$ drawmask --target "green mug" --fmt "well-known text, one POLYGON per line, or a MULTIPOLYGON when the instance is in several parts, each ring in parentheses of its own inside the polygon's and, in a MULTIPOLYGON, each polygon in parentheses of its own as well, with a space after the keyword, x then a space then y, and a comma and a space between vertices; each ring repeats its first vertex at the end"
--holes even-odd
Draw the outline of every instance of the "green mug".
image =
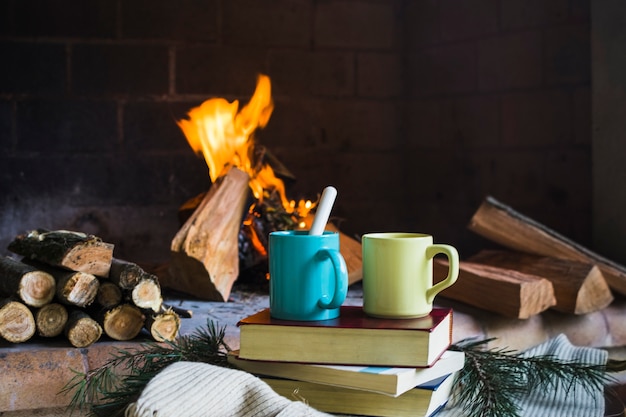
POLYGON ((362 236, 363 294, 363 311, 370 316, 386 318, 413 318, 427 316, 432 310, 434 297, 441 291, 455 283, 459 272, 459 258, 457 250, 453 246, 442 244, 434 244, 432 235, 414 233, 370 233, 362 236), (448 275, 445 279, 433 285, 433 257, 437 254, 443 254, 447 256, 449 263, 448 275))

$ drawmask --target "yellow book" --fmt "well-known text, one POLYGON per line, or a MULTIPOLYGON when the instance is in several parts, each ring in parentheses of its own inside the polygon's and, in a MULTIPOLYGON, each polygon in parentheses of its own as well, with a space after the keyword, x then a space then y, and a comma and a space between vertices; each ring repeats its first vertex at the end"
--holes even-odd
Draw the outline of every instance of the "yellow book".
POLYGON ((339 318, 320 321, 299 321, 279 320, 271 317, 269 309, 265 309, 238 322, 240 333, 240 348, 239 357, 243 359, 307 363, 401 367, 425 367, 433 365, 451 344, 452 328, 452 308, 434 308, 428 316, 412 319, 383 319, 367 316, 361 307, 353 306, 342 306, 339 318))
POLYGON ((238 358, 238 351, 229 352, 228 359, 229 363, 244 371, 257 375, 282 378, 370 391, 392 396, 398 396, 410 390, 419 385, 457 371, 463 368, 465 356, 463 352, 447 350, 431 367, 417 368, 399 367, 326 365, 285 362, 248 360, 238 358))
POLYGON ((397 397, 364 391, 308 382, 266 377, 261 377, 276 393, 293 400, 301 400, 317 410, 329 413, 386 417, 424 417, 431 416, 444 407, 450 397, 452 390, 456 373, 454 373, 416 387, 397 397))

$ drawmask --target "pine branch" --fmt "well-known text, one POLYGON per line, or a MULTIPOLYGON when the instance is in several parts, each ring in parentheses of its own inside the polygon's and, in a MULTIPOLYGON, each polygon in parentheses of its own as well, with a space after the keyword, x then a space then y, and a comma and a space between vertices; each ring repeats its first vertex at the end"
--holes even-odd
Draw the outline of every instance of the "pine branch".
POLYGON ((88 410, 90 416, 114 417, 123 416, 125 408, 137 399, 149 381, 168 365, 180 361, 204 362, 229 368, 227 360, 227 352, 231 350, 224 340, 226 327, 218 328, 211 320, 207 320, 207 329, 196 329, 194 335, 182 336, 175 341, 161 344, 154 342, 142 344, 137 349, 129 350, 120 349, 102 366, 84 373, 73 371, 75 375, 62 389, 62 393, 74 392, 69 407, 70 413, 76 410, 88 410))
POLYGON ((606 365, 595 365, 563 360, 550 355, 539 355, 527 357, 513 350, 497 349, 486 350, 484 346, 495 339, 488 339, 479 341, 465 340, 454 345, 449 349, 466 352, 466 364, 457 377, 455 395, 455 400, 468 415, 488 417, 519 417, 519 404, 521 399, 535 389, 554 390, 562 387, 567 392, 581 388, 590 394, 603 390, 604 386, 610 379, 606 365))

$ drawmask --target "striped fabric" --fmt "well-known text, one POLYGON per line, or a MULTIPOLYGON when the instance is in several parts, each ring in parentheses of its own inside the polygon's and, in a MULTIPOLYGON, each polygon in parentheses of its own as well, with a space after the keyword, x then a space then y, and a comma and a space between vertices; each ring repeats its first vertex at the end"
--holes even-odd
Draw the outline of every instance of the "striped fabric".
MULTIPOLYGON (((518 403, 521 411, 519 417, 603 417, 605 407, 604 392, 600 390, 590 392, 580 385, 575 385, 570 387, 560 384, 552 388, 532 391, 530 395, 518 403)), ((523 355, 527 357, 542 355, 550 355, 565 361, 574 361, 587 364, 600 365, 606 364, 608 357, 608 352, 604 350, 595 348, 573 346, 564 334, 560 335, 524 352, 523 355)), ((466 415, 455 406, 444 410, 437 415, 437 417, 475 417, 466 415)))

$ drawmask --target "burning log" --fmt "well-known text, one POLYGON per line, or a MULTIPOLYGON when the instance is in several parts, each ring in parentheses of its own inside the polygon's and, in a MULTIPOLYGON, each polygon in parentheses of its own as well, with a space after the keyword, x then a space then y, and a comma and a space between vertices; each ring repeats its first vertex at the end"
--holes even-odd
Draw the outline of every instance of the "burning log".
POLYGON ((82 233, 67 231, 45 231, 40 229, 32 231, 24 235, 19 235, 9 244, 8 249, 16 254, 54 266, 74 271, 86 273, 102 277, 108 277, 114 245, 104 242, 98 237, 82 233))
POLYGON ((568 260, 597 264, 611 289, 626 295, 626 267, 615 263, 568 239, 549 228, 521 214, 489 196, 481 205, 469 223, 469 229, 481 235, 510 249, 532 254, 568 260))
POLYGON ((248 193, 249 175, 236 168, 231 168, 226 175, 213 185, 198 207, 172 240, 171 246, 172 256, 169 273, 161 277, 161 282, 164 286, 202 298, 210 300, 227 301, 233 284, 239 272, 238 237, 248 193))
POLYGON ((0 337, 12 343, 21 343, 31 339, 35 332, 36 326, 33 314, 27 306, 21 302, 9 299, 6 299, 0 302, 0 337))
MULTIPOLYGON (((512 270, 473 263, 460 261, 459 276, 455 284, 441 292, 441 296, 466 303, 473 306, 514 318, 525 319, 544 311, 556 304, 553 285, 546 279, 512 270)), ((446 261, 435 259, 433 263, 435 274, 444 277, 448 270, 448 265, 446 261)))
POLYGON ((99 322, 104 330, 105 334, 115 340, 124 341, 134 339, 140 332, 144 325, 145 317, 139 308, 130 304, 122 304, 104 312, 100 316, 99 322))
POLYGON ((150 333, 154 340, 158 342, 169 341, 173 341, 178 334, 181 323, 180 317, 177 313, 170 309, 167 309, 159 313, 153 313, 146 318, 144 326, 150 333))
POLYGON ((72 346, 79 348, 87 347, 99 340, 102 334, 102 328, 99 323, 90 316, 84 310, 73 310, 70 314, 64 330, 65 335, 72 346))
POLYGON ((36 310, 34 316, 38 335, 44 337, 55 337, 62 334, 69 316, 66 307, 58 303, 50 303, 36 310))
POLYGON ((551 308, 565 313, 580 314, 585 314, 605 308, 613 301, 613 296, 599 268, 593 264, 570 261, 553 258, 530 255, 519 252, 507 251, 483 251, 467 260, 469 261, 509 269, 542 277, 548 280, 552 283, 557 304, 551 308))
POLYGON ((54 298, 56 282, 53 276, 34 267, 23 263, 8 257, 0 258, 0 294, 7 296, 17 296, 27 305, 34 307, 40 307, 50 302, 54 298))

